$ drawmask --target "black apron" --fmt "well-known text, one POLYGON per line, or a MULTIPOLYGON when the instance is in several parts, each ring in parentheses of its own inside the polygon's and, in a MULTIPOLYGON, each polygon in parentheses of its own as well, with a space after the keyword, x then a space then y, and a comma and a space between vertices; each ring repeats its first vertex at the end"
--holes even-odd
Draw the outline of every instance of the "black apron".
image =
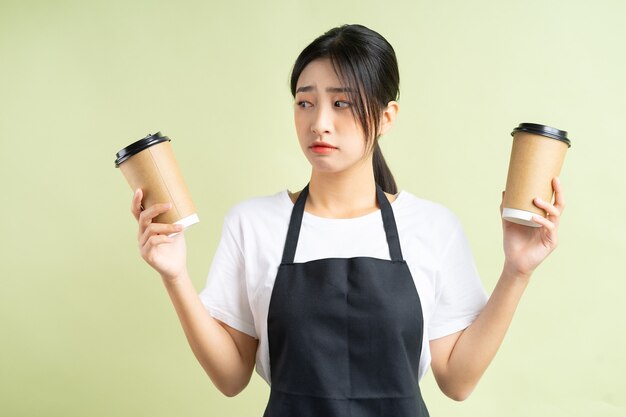
POLYGON ((420 300, 410 271, 402 256, 396 224, 391 206, 380 186, 376 185, 377 199, 381 210, 391 261, 371 257, 329 258, 294 264, 294 260, 309 184, 299 196, 293 208, 282 259, 271 295, 268 314, 268 333, 271 379, 271 391, 264 417, 426 417, 428 413, 418 386, 418 371, 423 335, 423 319, 420 300))

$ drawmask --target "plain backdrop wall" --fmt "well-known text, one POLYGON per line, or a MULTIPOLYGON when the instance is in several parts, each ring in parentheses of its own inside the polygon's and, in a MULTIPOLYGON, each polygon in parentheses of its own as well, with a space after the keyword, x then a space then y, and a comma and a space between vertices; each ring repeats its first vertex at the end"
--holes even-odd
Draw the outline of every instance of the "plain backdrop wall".
POLYGON ((395 127, 380 144, 401 189, 447 205, 462 219, 486 290, 493 290, 503 262, 498 206, 505 181, 513 128, 520 122, 544 123, 568 131, 573 141, 561 175, 567 202, 561 228, 561 245, 534 275, 498 355, 469 399, 457 404, 441 394, 429 372, 421 385, 432 416, 623 416, 626 412, 624 309, 625 198, 623 169, 625 152, 626 75, 626 3, 620 0, 570 1, 289 1, 0 1, 0 108, 2 249, 0 253, 0 416, 261 416, 270 390, 256 373, 246 391, 232 399, 222 396, 197 364, 157 274, 139 256, 136 244, 136 223, 129 210, 132 192, 113 163, 115 152, 135 140, 159 130, 170 137, 202 219, 186 232, 189 268, 198 291, 204 286, 226 211, 238 201, 287 189, 300 190, 309 178, 310 166, 298 147, 287 80, 296 55, 316 36, 341 23, 362 23, 382 33, 396 49, 401 72, 400 114, 395 127))

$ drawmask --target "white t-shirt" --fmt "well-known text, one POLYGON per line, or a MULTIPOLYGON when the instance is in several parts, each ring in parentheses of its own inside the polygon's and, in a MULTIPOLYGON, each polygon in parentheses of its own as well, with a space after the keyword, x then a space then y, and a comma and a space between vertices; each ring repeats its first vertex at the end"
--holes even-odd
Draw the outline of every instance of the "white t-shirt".
MULTIPOLYGON (((267 320, 270 297, 282 256, 293 204, 286 189, 273 195, 252 198, 234 205, 225 216, 221 238, 208 274, 206 287, 200 294, 201 301, 212 316, 234 328, 260 340, 256 355, 256 372, 271 385, 267 320)), ((421 301, 424 323, 424 334, 419 369, 419 380, 427 372, 431 359, 428 341, 454 333, 467 327, 484 307, 487 297, 479 278, 470 248, 458 218, 446 208, 438 204, 421 199, 402 189, 391 204, 396 222, 403 256, 409 267, 421 301)), ((366 256, 389 260, 390 256, 380 209, 363 216, 347 219, 322 218, 304 211, 294 262, 300 263, 318 259, 336 257, 345 258, 366 256)))

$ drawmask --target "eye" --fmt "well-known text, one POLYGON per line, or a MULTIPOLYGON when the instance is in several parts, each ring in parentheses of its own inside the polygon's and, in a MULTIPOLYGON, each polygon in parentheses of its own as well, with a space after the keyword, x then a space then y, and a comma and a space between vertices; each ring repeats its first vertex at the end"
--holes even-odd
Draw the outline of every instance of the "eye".
POLYGON ((351 106, 351 103, 346 101, 338 100, 336 101, 335 101, 334 105, 337 107, 343 108, 347 108, 351 106))
POLYGON ((307 101, 298 101, 297 104, 298 107, 305 108, 311 107, 313 105, 309 102, 307 101))

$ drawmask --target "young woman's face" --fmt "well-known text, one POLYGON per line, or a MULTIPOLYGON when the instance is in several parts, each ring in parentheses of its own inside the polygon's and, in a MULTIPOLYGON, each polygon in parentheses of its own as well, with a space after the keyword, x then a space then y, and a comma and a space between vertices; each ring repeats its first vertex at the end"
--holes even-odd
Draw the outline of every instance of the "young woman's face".
POLYGON ((315 169, 322 171, 333 172, 342 171, 364 161, 363 157, 366 151, 366 143, 362 127, 352 113, 350 96, 346 91, 346 86, 341 83, 329 59, 318 59, 309 63, 301 73, 297 82, 294 109, 295 124, 300 145, 306 157, 315 169))

